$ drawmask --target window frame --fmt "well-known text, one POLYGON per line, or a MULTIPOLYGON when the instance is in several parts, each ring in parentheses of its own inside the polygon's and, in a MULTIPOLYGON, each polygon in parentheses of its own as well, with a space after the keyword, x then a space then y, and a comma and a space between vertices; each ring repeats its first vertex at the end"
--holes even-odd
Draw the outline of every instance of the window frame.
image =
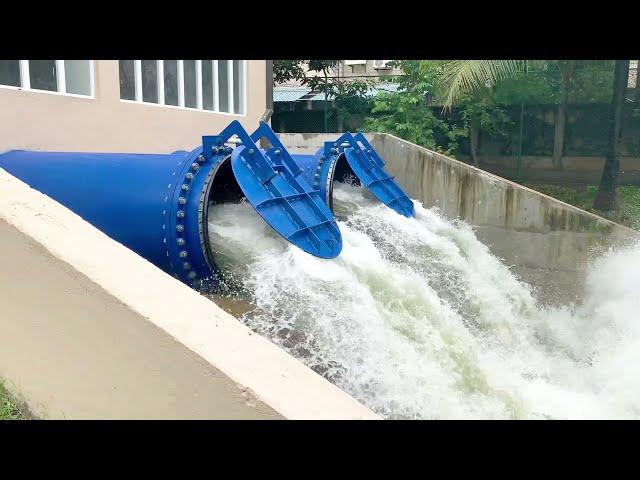
POLYGON ((56 91, 46 90, 31 88, 31 83, 29 67, 29 60, 19 60, 20 78, 20 86, 0 84, 0 88, 26 91, 56 95, 88 99, 95 99, 94 60, 89 60, 89 77, 90 95, 71 93, 66 92, 66 79, 64 65, 64 60, 55 60, 56 68, 56 91))
MULTIPOLYGON (((184 60, 177 60, 178 105, 165 105, 164 78, 164 60, 157 60, 157 69, 158 103, 142 101, 142 89, 141 60, 134 60, 134 78, 135 100, 124 99, 120 98, 120 102, 194 111, 239 117, 246 117, 247 107, 247 74, 248 64, 247 60, 242 60, 242 76, 239 80, 239 90, 242 96, 242 100, 239 104, 243 111, 238 113, 222 111, 219 108, 219 95, 218 60, 212 60, 213 78, 213 110, 203 109, 203 95, 202 60, 196 60, 196 107, 185 107, 184 60)), ((233 110, 233 82, 235 81, 233 71, 233 60, 225 60, 228 62, 227 75, 230 90, 229 99, 230 109, 233 110)))

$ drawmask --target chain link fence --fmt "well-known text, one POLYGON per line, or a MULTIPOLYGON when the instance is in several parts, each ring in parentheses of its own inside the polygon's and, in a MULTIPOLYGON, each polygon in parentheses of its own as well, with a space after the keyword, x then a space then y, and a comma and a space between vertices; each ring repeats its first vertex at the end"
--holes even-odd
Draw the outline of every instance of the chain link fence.
POLYGON ((274 113, 272 117, 272 128, 279 133, 291 132, 300 133, 341 133, 347 131, 356 131, 361 129, 367 117, 371 116, 372 99, 355 97, 336 100, 323 100, 324 94, 320 93, 309 99, 290 102, 274 102, 274 113))
MULTIPOLYGON (((476 151, 477 159, 472 158, 469 138, 464 139, 455 153, 456 158, 477 165, 501 175, 519 181, 526 180, 545 183, 582 184, 597 184, 602 170, 604 159, 608 152, 611 133, 611 104, 584 104, 566 105, 564 131, 558 129, 557 124, 560 113, 557 105, 522 105, 516 106, 511 105, 504 108, 508 121, 496 132, 479 131, 476 151)), ((627 103, 623 111, 622 134, 619 150, 622 162, 621 184, 640 184, 640 111, 633 103, 627 103)))

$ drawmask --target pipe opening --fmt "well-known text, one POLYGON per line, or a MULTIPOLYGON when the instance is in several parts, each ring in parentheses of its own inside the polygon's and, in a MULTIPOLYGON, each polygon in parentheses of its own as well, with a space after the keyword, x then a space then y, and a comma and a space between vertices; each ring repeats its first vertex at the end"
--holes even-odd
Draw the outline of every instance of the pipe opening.
POLYGON ((359 179, 347 161, 344 153, 341 153, 337 158, 328 187, 328 192, 327 199, 330 210, 334 213, 333 198, 333 188, 334 182, 346 183, 349 184, 359 186, 361 183, 359 179))
POLYGON ((246 198, 236 179, 232 169, 231 156, 226 156, 215 168, 205 194, 205 198, 202 225, 204 245, 204 252, 210 267, 216 274, 220 274, 216 263, 209 239, 209 213, 215 211, 213 206, 226 203, 240 203, 246 198))
POLYGON ((227 156, 216 168, 209 186, 209 190, 207 200, 207 204, 234 203, 240 202, 244 198, 244 194, 241 189, 236 179, 232 169, 231 161, 231 157, 227 156))

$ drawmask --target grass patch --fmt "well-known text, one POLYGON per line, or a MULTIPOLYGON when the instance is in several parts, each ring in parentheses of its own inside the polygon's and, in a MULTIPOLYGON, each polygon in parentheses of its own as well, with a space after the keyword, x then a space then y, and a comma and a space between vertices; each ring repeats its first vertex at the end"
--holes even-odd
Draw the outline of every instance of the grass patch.
POLYGON ((4 387, 0 380, 0 420, 21 420, 25 419, 25 417, 18 407, 14 400, 10 396, 4 387))
MULTIPOLYGON (((535 190, 587 211, 603 216, 603 213, 593 208, 593 203, 597 194, 598 187, 591 185, 584 190, 578 190, 572 187, 556 185, 526 185, 527 187, 535 190)), ((640 187, 636 186, 620 186, 618 192, 618 209, 615 216, 612 220, 636 230, 640 230, 640 187)))

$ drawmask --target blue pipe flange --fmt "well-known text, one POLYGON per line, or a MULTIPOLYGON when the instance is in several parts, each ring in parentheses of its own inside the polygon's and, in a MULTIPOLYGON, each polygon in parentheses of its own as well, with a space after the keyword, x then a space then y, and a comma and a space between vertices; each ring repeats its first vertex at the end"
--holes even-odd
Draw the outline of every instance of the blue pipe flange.
POLYGON ((223 146, 215 148, 211 155, 205 156, 201 147, 197 148, 188 155, 177 177, 168 208, 164 209, 167 254, 169 261, 169 268, 175 277, 200 290, 211 291, 216 289, 220 280, 208 239, 208 216, 209 200, 214 179, 221 168, 230 159, 231 147, 223 146))

